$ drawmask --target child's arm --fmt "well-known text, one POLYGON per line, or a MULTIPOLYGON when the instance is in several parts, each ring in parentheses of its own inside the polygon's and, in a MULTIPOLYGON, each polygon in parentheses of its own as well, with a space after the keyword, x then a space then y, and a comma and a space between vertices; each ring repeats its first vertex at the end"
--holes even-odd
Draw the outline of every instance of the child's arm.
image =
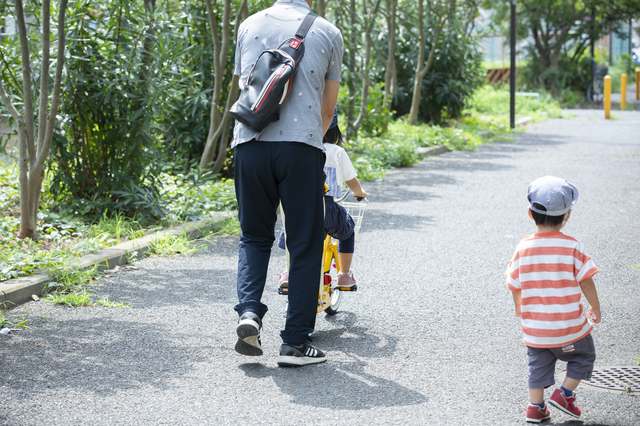
POLYGON ((354 198, 359 197, 366 198, 367 194, 362 188, 358 179, 356 177, 352 179, 345 182, 351 191, 354 198))
POLYGON ((579 283, 582 291, 590 305, 589 312, 589 316, 596 325, 601 321, 601 316, 600 305, 595 284, 592 278, 588 278, 579 283))
POLYGON ((516 315, 521 318, 521 304, 522 292, 520 291, 512 291, 513 299, 515 307, 516 315))

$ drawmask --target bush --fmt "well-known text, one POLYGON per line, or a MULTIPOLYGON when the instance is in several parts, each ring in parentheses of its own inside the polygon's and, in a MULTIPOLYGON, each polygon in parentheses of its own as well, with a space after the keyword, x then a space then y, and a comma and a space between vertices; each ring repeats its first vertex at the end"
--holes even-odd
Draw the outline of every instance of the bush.
MULTIPOLYGON (((462 25, 458 25, 454 22, 447 26, 442 34, 438 44, 433 64, 422 82, 422 89, 419 119, 424 122, 431 122, 440 123, 449 118, 456 118, 460 116, 463 110, 467 106, 474 91, 484 83, 484 71, 482 67, 482 53, 475 42, 467 37, 462 25)), ((406 40, 398 43, 398 85, 393 104, 398 116, 403 116, 410 112, 417 54, 417 43, 406 40)))

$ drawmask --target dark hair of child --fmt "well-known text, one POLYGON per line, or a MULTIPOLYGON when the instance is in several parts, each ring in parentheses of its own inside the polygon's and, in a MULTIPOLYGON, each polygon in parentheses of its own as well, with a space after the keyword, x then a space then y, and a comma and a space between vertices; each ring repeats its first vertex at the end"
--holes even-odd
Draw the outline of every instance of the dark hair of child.
MULTIPOLYGON (((531 214, 537 226, 550 226, 552 227, 560 225, 563 221, 565 215, 557 216, 549 216, 541 214, 531 210, 531 214)), ((533 203, 533 207, 539 210, 546 211, 545 207, 537 203, 533 203)))
POLYGON ((328 143, 335 144, 341 147, 343 138, 342 139, 342 134, 338 126, 337 125, 332 128, 328 129, 326 133, 323 138, 323 143, 328 143))

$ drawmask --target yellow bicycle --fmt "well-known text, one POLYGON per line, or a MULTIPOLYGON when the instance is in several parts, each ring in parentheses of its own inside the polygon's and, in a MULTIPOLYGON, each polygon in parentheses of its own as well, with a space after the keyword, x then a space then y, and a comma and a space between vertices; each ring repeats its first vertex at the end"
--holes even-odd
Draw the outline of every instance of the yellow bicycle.
MULTIPOLYGON (((317 313, 324 311, 329 315, 333 315, 337 313, 342 300, 343 292, 357 290, 357 284, 351 287, 341 289, 337 288, 337 275, 340 270, 338 251, 338 241, 327 234, 324 242, 323 259, 323 280, 320 284, 318 302, 317 313)), ((366 204, 361 202, 345 202, 345 200, 350 194, 349 190, 336 202, 342 205, 353 218, 355 225, 354 233, 357 237, 361 226, 366 204)), ((359 198, 359 201, 363 199, 359 198)))
MULTIPOLYGON (((337 313, 342 299, 343 292, 357 290, 357 285, 347 288, 339 289, 337 286, 337 275, 340 270, 340 266, 338 252, 338 241, 329 235, 327 235, 324 241, 323 258, 323 279, 320 284, 319 289, 317 313, 325 312, 329 315, 333 315, 337 313)), ((345 194, 339 199, 335 201, 344 207, 348 213, 352 216, 355 225, 354 232, 357 237, 361 226, 366 204, 361 202, 363 199, 359 197, 357 203, 345 201, 351 193, 348 189, 345 194)), ((283 295, 288 295, 288 288, 281 288, 277 291, 283 295)), ((369 202, 365 198, 364 201, 369 202)))

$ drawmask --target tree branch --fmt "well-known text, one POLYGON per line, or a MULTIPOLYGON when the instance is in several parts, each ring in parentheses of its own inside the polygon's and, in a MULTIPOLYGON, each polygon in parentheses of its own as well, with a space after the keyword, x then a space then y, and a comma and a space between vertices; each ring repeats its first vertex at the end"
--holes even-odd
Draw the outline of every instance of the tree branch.
POLYGON ((40 78, 41 79, 40 98, 40 102, 38 116, 38 140, 37 149, 39 155, 43 147, 47 124, 47 116, 48 102, 50 47, 50 0, 43 0, 42 9, 42 58, 40 78))
POLYGON ((13 104, 11 100, 7 94, 2 83, 2 77, 0 74, 0 97, 12 116, 16 122, 22 119, 22 117, 17 110, 13 104))
POLYGON ((34 121, 33 98, 31 83, 31 79, 30 56, 28 44, 28 36, 26 28, 25 19, 22 0, 15 0, 16 14, 16 18, 18 26, 22 59, 23 87, 25 115, 24 114, 27 150, 30 164, 34 163, 36 158, 34 134, 34 121))
POLYGON ((68 0, 61 0, 58 18, 58 38, 56 70, 52 100, 46 128, 46 134, 44 140, 43 148, 39 150, 37 168, 43 167, 51 145, 57 112, 59 106, 61 86, 65 57, 65 19, 68 0))

